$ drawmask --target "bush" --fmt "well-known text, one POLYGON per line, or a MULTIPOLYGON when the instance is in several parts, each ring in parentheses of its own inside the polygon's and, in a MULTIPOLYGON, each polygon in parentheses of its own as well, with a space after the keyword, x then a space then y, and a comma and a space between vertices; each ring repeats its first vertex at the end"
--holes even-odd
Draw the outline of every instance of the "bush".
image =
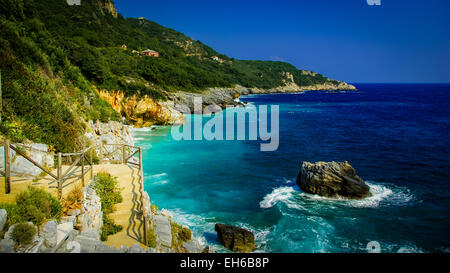
POLYGON ((36 233, 36 230, 34 226, 28 223, 19 223, 15 225, 13 230, 11 236, 14 241, 20 245, 30 245, 36 233))
POLYGON ((104 172, 98 173, 95 177, 95 181, 94 188, 101 199, 103 216, 103 226, 101 236, 101 241, 106 241, 108 236, 120 232, 123 228, 122 226, 116 225, 112 219, 107 216, 114 211, 114 205, 122 202, 123 198, 117 185, 118 183, 117 179, 113 177, 108 173, 104 172))
POLYGON ((123 200, 121 195, 120 190, 117 185, 118 183, 117 179, 113 177, 108 173, 98 173, 95 178, 96 183, 94 187, 97 193, 101 199, 102 205, 102 211, 107 214, 114 212, 114 205, 122 202, 123 200))
POLYGON ((182 226, 175 222, 172 222, 171 226, 172 228, 172 246, 176 248, 179 248, 183 243, 188 241, 192 239, 192 233, 190 229, 182 226))
POLYGON ((62 210, 60 202, 56 199, 52 197, 49 193, 41 189, 39 189, 32 187, 30 187, 25 191, 16 196, 16 204, 14 212, 15 221, 32 222, 38 226, 42 225, 46 220, 53 219, 59 220, 62 215, 62 210))
POLYGON ((106 215, 104 215, 103 218, 103 225, 102 229, 101 238, 102 241, 106 241, 108 236, 111 235, 115 234, 119 232, 123 229, 123 227, 119 225, 116 225, 113 220, 106 215))

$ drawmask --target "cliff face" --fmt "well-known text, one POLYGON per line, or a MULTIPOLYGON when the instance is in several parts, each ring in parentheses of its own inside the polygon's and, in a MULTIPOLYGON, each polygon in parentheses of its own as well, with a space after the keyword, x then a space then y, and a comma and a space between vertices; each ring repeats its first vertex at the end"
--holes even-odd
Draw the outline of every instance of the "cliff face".
POLYGON ((97 6, 100 11, 104 16, 106 11, 108 13, 109 13, 115 18, 119 17, 118 16, 118 13, 113 1, 109 0, 91 0, 94 5, 97 6))
POLYGON ((184 122, 184 118, 180 112, 173 109, 173 103, 169 102, 159 102, 147 96, 142 96, 134 95, 130 97, 126 97, 124 93, 120 91, 115 91, 111 92, 100 90, 99 93, 101 98, 108 102, 108 103, 130 123, 136 127, 148 127, 154 124, 162 125, 167 124, 181 124, 184 122))
MULTIPOLYGON (((328 81, 322 84, 318 84, 305 86, 300 86, 296 83, 292 74, 288 72, 285 72, 281 75, 285 78, 281 81, 285 84, 283 86, 279 86, 275 88, 270 89, 250 88, 247 89, 247 94, 253 94, 276 93, 289 93, 309 91, 329 90, 332 91, 345 91, 343 90, 352 91, 357 90, 355 86, 346 83, 342 81, 328 81)), ((313 76, 317 75, 317 73, 309 71, 302 70, 302 75, 309 75, 313 76)))

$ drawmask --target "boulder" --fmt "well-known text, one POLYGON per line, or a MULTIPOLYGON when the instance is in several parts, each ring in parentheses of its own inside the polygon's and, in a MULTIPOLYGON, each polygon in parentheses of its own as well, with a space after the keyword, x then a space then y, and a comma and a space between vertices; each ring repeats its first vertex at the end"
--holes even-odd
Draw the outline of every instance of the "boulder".
POLYGON ((16 243, 11 239, 9 238, 5 238, 7 239, 0 240, 0 253, 15 253, 15 252, 14 248, 16 243))
POLYGON ((252 252, 255 248, 254 235, 252 232, 245 229, 228 225, 220 224, 215 224, 215 231, 217 232, 218 238, 222 245, 231 250, 235 252, 240 252, 247 253, 252 252))
POLYGON ((182 244, 182 246, 186 251, 186 253, 202 253, 203 249, 204 249, 198 241, 199 240, 193 239, 191 239, 191 240, 182 244))
POLYGON ((7 211, 3 209, 0 209, 0 232, 2 231, 6 223, 7 219, 7 211))
POLYGON ((154 218, 154 222, 156 226, 155 231, 156 238, 157 244, 157 248, 162 249, 170 248, 172 244, 172 233, 170 220, 168 216, 160 215, 155 215, 154 218))
POLYGON ((319 162, 315 163, 303 162, 301 171, 298 175, 296 183, 305 192, 326 197, 341 197, 351 199, 361 199, 371 196, 368 185, 357 174, 354 168, 347 162, 319 162))
POLYGON ((58 245, 67 238, 73 229, 73 223, 71 222, 64 222, 64 223, 57 225, 57 239, 56 244, 58 245))
MULTIPOLYGON (((52 154, 48 150, 48 146, 44 144, 33 143, 26 146, 19 145, 15 145, 18 147, 37 163, 44 167, 53 167, 54 163, 54 159, 52 154)), ((32 163, 26 159, 15 152, 14 150, 10 149, 11 165, 11 173, 14 175, 18 175, 28 177, 32 177, 40 175, 43 171, 32 163)), ((2 145, 0 148, 0 168, 4 168, 4 148, 2 145)))
POLYGON ((40 233, 40 236, 43 238, 45 246, 49 248, 52 248, 56 246, 57 244, 57 225, 56 221, 48 221, 44 226, 40 233))

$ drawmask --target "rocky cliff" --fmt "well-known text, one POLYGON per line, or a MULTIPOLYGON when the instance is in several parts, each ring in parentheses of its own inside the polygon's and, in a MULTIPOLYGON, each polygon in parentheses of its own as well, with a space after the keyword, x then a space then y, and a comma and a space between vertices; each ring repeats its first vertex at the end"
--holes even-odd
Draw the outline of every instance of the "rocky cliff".
POLYGON ((201 98, 203 110, 206 106, 214 112, 220 111, 224 109, 228 106, 239 106, 243 104, 237 99, 242 95, 257 94, 290 93, 295 93, 307 91, 317 91, 321 90, 340 91, 347 90, 352 91, 357 90, 355 86, 339 81, 325 83, 307 86, 300 86, 294 82, 294 78, 290 73, 286 72, 283 81, 285 85, 270 89, 248 88, 238 85, 232 88, 210 88, 200 93, 191 93, 182 91, 174 92, 164 92, 168 99, 167 101, 159 101, 147 96, 143 96, 135 95, 127 97, 123 91, 111 91, 99 90, 100 97, 107 101, 114 109, 124 117, 127 122, 137 127, 149 127, 154 124, 159 125, 170 125, 183 124, 185 120, 184 113, 194 113, 194 102, 195 98, 201 98))
POLYGON ((103 15, 107 14, 105 13, 109 13, 115 18, 119 17, 118 16, 118 13, 113 1, 109 0, 90 0, 94 5, 94 6, 98 7, 98 8, 103 15))
POLYGON ((184 121, 184 117, 179 111, 175 110, 173 102, 169 101, 157 101, 147 96, 142 96, 134 95, 130 97, 126 97, 124 92, 116 91, 110 92, 102 90, 99 91, 100 97, 106 101, 131 124, 137 127, 148 127, 154 124, 182 124, 184 121))

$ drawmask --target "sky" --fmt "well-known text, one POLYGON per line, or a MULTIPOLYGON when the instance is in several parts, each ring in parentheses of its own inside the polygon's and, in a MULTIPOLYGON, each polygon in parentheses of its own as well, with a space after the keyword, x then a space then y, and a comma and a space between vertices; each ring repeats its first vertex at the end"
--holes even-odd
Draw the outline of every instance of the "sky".
POLYGON ((318 72, 330 78, 355 83, 429 83, 450 82, 450 0, 379 0, 381 5, 368 5, 367 0, 238 0, 217 1, 213 0, 114 0, 118 11, 125 17, 142 17, 181 32, 195 40, 199 40, 221 53, 237 59, 287 61, 298 68, 318 72))

